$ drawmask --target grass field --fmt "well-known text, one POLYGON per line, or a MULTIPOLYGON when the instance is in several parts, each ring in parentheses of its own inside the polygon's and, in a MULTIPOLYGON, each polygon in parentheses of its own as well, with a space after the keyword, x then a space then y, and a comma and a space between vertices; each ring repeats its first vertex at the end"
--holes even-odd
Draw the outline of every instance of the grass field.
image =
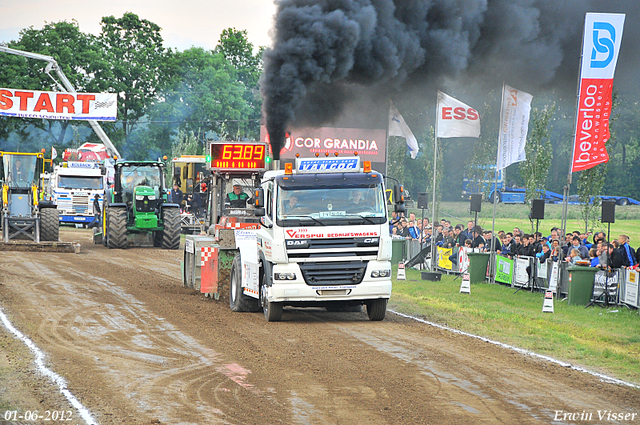
MULTIPOLYGON (((389 308, 421 317, 427 320, 542 354, 640 385, 640 316, 637 310, 631 310, 625 307, 613 307, 606 309, 599 307, 570 306, 564 301, 554 301, 554 313, 542 313, 543 293, 522 290, 516 293, 514 289, 506 285, 485 283, 472 285, 470 294, 459 294, 461 281, 445 274, 441 282, 423 281, 418 270, 408 269, 406 281, 395 281, 389 308)), ((398 270, 394 268, 394 278, 398 270)))

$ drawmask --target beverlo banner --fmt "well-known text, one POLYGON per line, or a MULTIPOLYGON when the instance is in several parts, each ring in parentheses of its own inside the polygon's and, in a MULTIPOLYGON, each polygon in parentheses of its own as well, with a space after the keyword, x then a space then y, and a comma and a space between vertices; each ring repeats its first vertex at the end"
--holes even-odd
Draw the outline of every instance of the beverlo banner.
POLYGON ((501 170, 514 163, 526 160, 525 149, 532 98, 530 94, 513 88, 505 84, 503 88, 502 111, 498 147, 497 169, 501 170))
POLYGON ((621 43, 625 16, 624 14, 609 14, 587 13, 585 19, 584 35, 582 53, 580 83, 575 135, 571 172, 575 172, 589 169, 599 164, 608 162, 609 158, 605 145, 609 138, 609 121, 611 110, 613 80, 621 43))
POLYGON ((0 116, 7 116, 24 118, 72 120, 116 121, 117 113, 117 93, 67 93, 0 88, 0 116))

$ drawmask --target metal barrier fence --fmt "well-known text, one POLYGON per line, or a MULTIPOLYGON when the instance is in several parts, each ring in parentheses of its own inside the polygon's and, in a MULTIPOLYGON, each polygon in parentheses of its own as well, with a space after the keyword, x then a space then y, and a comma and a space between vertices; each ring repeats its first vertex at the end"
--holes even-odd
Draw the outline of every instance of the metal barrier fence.
MULTIPOLYGON (((568 296, 569 282, 569 270, 570 264, 566 262, 553 262, 550 258, 542 264, 539 258, 524 256, 516 256, 511 259, 498 255, 487 271, 495 272, 495 278, 496 282, 525 290, 540 291, 552 290, 561 298, 568 296)), ((592 297, 592 301, 597 304, 624 305, 638 309, 640 305, 640 273, 636 271, 627 269, 617 269, 610 272, 602 270, 595 273, 592 297)), ((458 264, 448 262, 449 255, 457 253, 458 248, 453 248, 449 250, 438 249, 436 256, 436 269, 446 273, 459 273, 458 264)), ((419 241, 413 240, 404 240, 401 247, 404 260, 408 261, 420 253, 427 245, 421 245, 419 241)))

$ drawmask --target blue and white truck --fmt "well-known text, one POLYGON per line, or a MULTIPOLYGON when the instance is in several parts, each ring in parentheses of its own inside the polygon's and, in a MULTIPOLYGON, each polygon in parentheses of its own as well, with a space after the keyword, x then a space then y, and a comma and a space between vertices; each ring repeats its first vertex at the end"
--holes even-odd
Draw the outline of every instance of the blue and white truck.
POLYGON ((59 213, 59 221, 63 223, 71 223, 87 225, 93 222, 95 217, 93 209, 93 204, 97 195, 101 210, 107 181, 106 168, 97 162, 86 162, 68 161, 56 166, 50 178, 50 187, 52 197, 57 206, 59 213))

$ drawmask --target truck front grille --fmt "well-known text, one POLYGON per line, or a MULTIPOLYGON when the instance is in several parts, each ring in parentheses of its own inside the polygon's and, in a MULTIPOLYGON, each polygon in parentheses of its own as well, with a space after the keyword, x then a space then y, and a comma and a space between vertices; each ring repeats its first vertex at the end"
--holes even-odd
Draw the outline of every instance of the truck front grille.
POLYGON ((367 265, 367 261, 348 261, 346 262, 308 262, 299 264, 301 270, 305 281, 307 285, 314 286, 345 285, 352 285, 362 283, 367 265))

